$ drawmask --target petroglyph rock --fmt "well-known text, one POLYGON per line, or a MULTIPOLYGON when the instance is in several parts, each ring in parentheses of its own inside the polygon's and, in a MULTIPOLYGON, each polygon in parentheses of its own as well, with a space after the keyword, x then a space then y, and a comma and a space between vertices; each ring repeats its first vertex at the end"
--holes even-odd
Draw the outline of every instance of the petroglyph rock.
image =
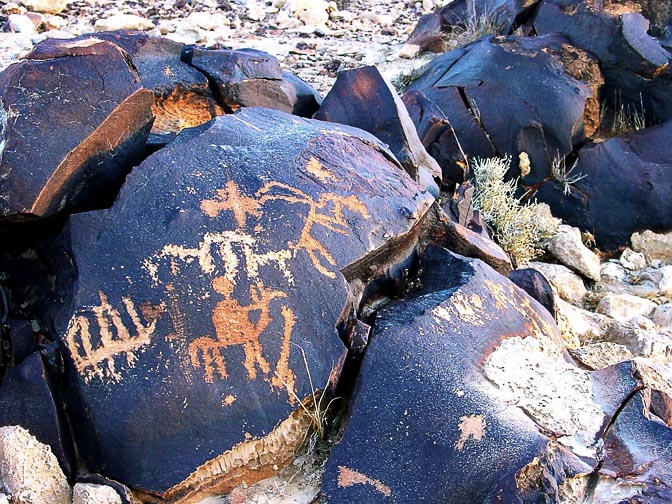
POLYGON ((562 349, 560 337, 551 317, 540 305, 512 283, 481 262, 453 255, 444 249, 430 247, 423 257, 422 289, 379 310, 367 351, 364 356, 343 438, 332 450, 323 479, 323 490, 330 503, 440 502, 531 501, 556 498, 555 489, 565 479, 590 472, 590 467, 540 433, 538 427, 516 406, 507 404, 505 395, 484 376, 483 364, 493 350, 513 338, 523 337, 535 343, 545 333, 556 340, 547 343, 562 349), (550 464, 560 470, 546 471, 550 464))
POLYGON ((3 181, 0 191, 0 222, 14 221, 31 217, 43 217, 102 207, 111 203, 125 175, 142 152, 152 120, 150 92, 142 88, 137 74, 124 52, 109 42, 92 40, 75 42, 50 39, 39 44, 25 60, 11 66, 0 75, 0 92, 3 98, 0 113, 1 152, 0 177, 3 181), (77 89, 77 99, 73 99, 72 91, 77 89))
POLYGON ((0 428, 0 480, 3 486, 12 496, 11 503, 22 504, 46 503, 61 504, 70 504, 71 489, 50 447, 40 442, 24 428, 19 426, 5 426, 0 428))
POLYGON ((195 131, 186 131, 131 172, 111 210, 72 216, 72 253, 79 275, 71 305, 54 320, 64 349, 70 382, 70 412, 79 440, 80 451, 92 470, 136 488, 169 499, 192 499, 225 492, 243 480, 249 484, 267 477, 288 462, 304 439, 311 422, 297 402, 313 395, 306 362, 315 387, 322 387, 339 368, 346 349, 340 337, 366 289, 375 288, 375 279, 398 283, 411 262, 415 243, 434 198, 414 183, 377 139, 354 128, 303 119, 268 109, 244 109, 237 114, 222 116, 195 131))

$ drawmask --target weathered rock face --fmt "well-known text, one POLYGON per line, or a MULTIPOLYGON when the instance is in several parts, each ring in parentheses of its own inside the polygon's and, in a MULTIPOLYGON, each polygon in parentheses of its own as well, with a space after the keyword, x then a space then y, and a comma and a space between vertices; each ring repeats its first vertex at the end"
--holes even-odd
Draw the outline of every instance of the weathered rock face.
POLYGON ((363 360, 343 438, 332 450, 323 479, 323 490, 330 502, 439 502, 532 501, 557 498, 558 487, 565 479, 591 471, 590 467, 542 435, 535 424, 518 408, 507 405, 508 397, 484 377, 484 363, 493 350, 512 338, 535 343, 542 337, 550 347, 559 343, 560 338, 549 314, 521 290, 480 262, 453 255, 443 249, 429 248, 423 259, 422 289, 404 300, 390 304, 378 312, 369 346, 363 360))
MULTIPOLYGON (((155 117, 151 132, 154 135, 163 135, 172 136, 185 128, 201 125, 224 112, 216 102, 209 85, 207 77, 195 68, 182 61, 181 57, 184 45, 161 37, 155 37, 136 31, 125 30, 113 32, 100 32, 79 38, 88 39, 93 37, 111 42, 120 47, 130 55, 142 81, 143 86, 154 93, 152 111, 155 117)), ((161 138, 151 137, 155 142, 161 138)))
POLYGON ((2 156, 0 177, 4 180, 0 192, 0 220, 4 223, 30 217, 46 217, 58 214, 103 207, 111 203, 118 188, 132 165, 144 151, 144 144, 152 122, 152 94, 141 86, 139 78, 124 52, 111 43, 92 40, 73 42, 51 39, 37 46, 25 61, 12 65, 0 75, 2 156), (72 99, 71 92, 79 89, 77 99, 72 99))
POLYGON ((670 85, 672 74, 669 63, 672 54, 661 46, 660 42, 648 34, 649 22, 642 14, 633 11, 632 6, 614 2, 597 3, 574 0, 543 0, 540 5, 532 23, 537 34, 560 33, 569 39, 572 44, 597 56, 604 74, 606 95, 645 113, 649 122, 655 118, 665 120, 672 118, 672 93, 670 85))
POLYGON ((549 35, 538 37, 489 37, 437 58, 430 63, 424 73, 409 88, 425 96, 406 99, 415 101, 415 109, 411 112, 425 145, 432 155, 447 153, 446 157, 439 155, 437 160, 444 170, 444 174, 459 173, 464 156, 456 147, 455 136, 469 157, 489 157, 493 154, 513 156, 511 176, 519 176, 518 156, 522 151, 528 154, 530 169, 521 175, 524 183, 535 184, 551 177, 553 160, 563 158, 595 131, 599 124, 599 106, 597 94, 601 83, 601 76, 596 61, 585 52, 572 47, 561 35, 549 35), (450 131, 447 124, 437 125, 435 107, 439 109, 455 131, 450 131), (448 141, 448 146, 429 144, 422 132, 435 138, 435 142, 448 141), (423 112, 428 102, 431 106, 428 113, 423 112), (473 121, 465 115, 465 111, 473 115, 473 121), (474 121, 482 131, 475 130, 474 121))
POLYGON ((48 445, 58 461, 61 469, 68 476, 74 475, 74 453, 70 431, 62 411, 60 398, 54 391, 43 361, 43 357, 39 352, 35 352, 17 366, 11 369, 0 386, 0 426, 19 426, 28 431, 41 443, 48 445))
POLYGON ((626 245, 634 232, 649 229, 660 232, 672 229, 672 200, 670 196, 670 179, 672 175, 672 147, 668 140, 672 132, 672 120, 662 124, 609 139, 603 143, 589 144, 580 150, 574 172, 583 176, 567 193, 557 188, 557 184, 551 182, 541 187, 535 196, 551 205, 555 216, 574 226, 591 231, 600 250, 613 251, 626 245))
POLYGON ((11 503, 28 504, 40 502, 47 502, 55 504, 69 504, 71 500, 71 489, 52 452, 50 447, 38 441, 29 431, 19 426, 2 426, 0 430, 0 480, 3 486, 12 496, 11 503))
POLYGON ((439 188, 437 184, 442 178, 441 169, 434 159, 430 157, 418 138, 418 134, 405 106, 392 86, 385 80, 376 67, 369 66, 357 69, 340 72, 333 87, 313 117, 316 119, 344 124, 362 129, 374 135, 387 145, 410 176, 424 187, 428 188, 438 197, 439 188))
POLYGON ((229 50, 211 50, 196 48, 185 54, 185 60, 205 74, 214 83, 217 101, 227 111, 234 111, 242 107, 267 107, 291 113, 300 111, 309 117, 318 108, 321 98, 317 92, 310 92, 309 86, 296 77, 285 78, 277 59, 267 53, 251 49, 229 50))
POLYGON ((245 109, 237 114, 220 117, 197 131, 184 132, 131 173, 111 210, 72 217, 72 251, 79 275, 71 305, 59 313, 54 323, 60 336, 68 370, 71 417, 79 437, 79 449, 92 470, 152 494, 172 500, 190 499, 227 490, 242 480, 254 482, 288 461, 303 440, 311 420, 298 409, 297 401, 313 395, 304 356, 315 384, 323 385, 337 368, 346 348, 339 337, 365 289, 375 277, 399 278, 411 257, 414 241, 433 198, 414 183, 375 138, 348 127, 305 120, 267 109, 245 109))
POLYGON ((668 462, 672 456, 672 430, 651 413, 651 394, 646 390, 633 396, 627 403, 610 428, 604 442, 604 463, 600 471, 602 477, 595 491, 596 497, 613 492, 613 487, 619 487, 620 498, 631 497, 631 502, 666 503, 672 499, 670 488, 672 483, 672 471, 668 462))

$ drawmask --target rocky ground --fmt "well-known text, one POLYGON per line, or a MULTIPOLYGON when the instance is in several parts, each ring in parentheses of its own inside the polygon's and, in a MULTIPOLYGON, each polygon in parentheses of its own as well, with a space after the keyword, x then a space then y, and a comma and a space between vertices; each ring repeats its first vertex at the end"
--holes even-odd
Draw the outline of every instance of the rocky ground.
POLYGON ((322 0, 229 1, 223 0, 176 0, 144 2, 126 1, 87 0, 70 2, 48 1, 49 7, 38 6, 39 2, 2 2, 1 17, 4 29, 0 36, 0 66, 4 67, 27 53, 36 42, 50 37, 67 38, 99 30, 133 29, 167 37, 183 43, 226 48, 253 48, 265 51, 277 57, 284 69, 294 72, 324 94, 331 88, 337 71, 367 65, 378 65, 384 73, 392 76, 419 63, 399 58, 399 52, 419 17, 444 2, 432 0, 422 2, 357 0, 328 3, 322 0), (53 12, 34 12, 37 8, 53 12))

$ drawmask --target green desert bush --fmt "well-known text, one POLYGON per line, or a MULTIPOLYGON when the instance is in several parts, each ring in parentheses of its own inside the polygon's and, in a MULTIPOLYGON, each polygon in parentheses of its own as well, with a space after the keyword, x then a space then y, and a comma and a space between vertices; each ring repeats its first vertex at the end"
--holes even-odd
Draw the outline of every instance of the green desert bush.
POLYGON ((510 166, 511 156, 506 157, 478 158, 472 159, 472 165, 474 188, 473 204, 481 213, 485 222, 491 227, 495 241, 508 253, 516 266, 522 266, 540 255, 546 242, 558 232, 560 220, 554 218, 537 203, 522 204, 515 196, 517 180, 504 181, 504 177, 510 166))

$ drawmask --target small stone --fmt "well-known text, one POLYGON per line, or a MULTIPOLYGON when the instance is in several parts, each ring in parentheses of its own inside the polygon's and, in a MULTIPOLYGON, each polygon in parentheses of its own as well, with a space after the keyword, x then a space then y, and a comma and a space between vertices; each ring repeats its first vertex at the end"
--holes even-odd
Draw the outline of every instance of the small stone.
POLYGON ((71 491, 67 481, 50 447, 40 442, 27 430, 19 426, 0 427, 0 479, 3 483, 3 487, 12 495, 12 502, 21 504, 36 503, 69 504, 71 491))
POLYGON ((579 229, 568 225, 561 225, 558 234, 552 238, 549 242, 547 250, 560 262, 587 278, 597 281, 601 280, 599 257, 584 245, 581 238, 581 233, 579 229))
POLYGON ((106 18, 97 20, 94 25, 94 31, 106 31, 129 30, 134 30, 142 31, 154 29, 155 25, 150 20, 136 15, 128 14, 117 14, 106 18))
POLYGON ((67 4, 67 0, 20 0, 20 3, 24 6, 29 10, 35 12, 40 12, 53 14, 57 14, 61 12, 66 8, 67 4))
POLYGON ((645 256, 642 253, 636 252, 629 248, 626 248, 622 253, 619 261, 622 266, 628 270, 635 271, 644 269, 647 265, 645 256))
POLYGON ((658 269, 659 274, 660 272, 660 277, 658 280, 658 286, 661 294, 666 295, 672 295, 672 265, 670 266, 665 266, 658 269))
POLYGON ((8 496, 4 494, 0 494, 0 504, 10 504, 10 501, 8 500, 8 496))
POLYGON ((602 369, 621 362, 634 359, 632 353, 623 345, 610 342, 598 342, 596 343, 588 344, 579 348, 570 350, 570 354, 583 365, 594 370, 602 369))
POLYGON ((646 357, 663 362, 667 362, 672 354, 672 337, 670 337, 669 330, 667 333, 649 329, 642 329, 631 324, 624 324, 614 323, 610 327, 605 339, 612 342, 624 345, 637 357, 646 357))
POLYGON ((672 303, 666 303, 656 307, 653 314, 652 319, 655 324, 662 328, 672 329, 672 303))
POLYGON ((664 264, 672 264, 672 232, 658 234, 648 230, 641 233, 634 233, 631 237, 632 247, 635 251, 643 253, 648 261, 657 260, 664 264))
POLYGON ((20 14, 11 14, 8 19, 7 24, 10 31, 15 33, 30 34, 34 34, 38 32, 35 25, 29 16, 20 14))
POLYGON ((420 52, 421 48, 419 45, 411 44, 404 44, 401 48, 399 52, 399 57, 405 59, 412 59, 417 57, 420 52))
POLYGON ((112 488, 106 485, 83 483, 78 483, 74 486, 73 493, 73 504, 122 504, 121 496, 112 488))
POLYGON ((354 19, 354 15, 352 12, 345 10, 340 10, 332 12, 331 11, 330 17, 331 19, 336 20, 341 20, 346 22, 350 22, 354 19))
POLYGON ((597 307, 596 312, 609 316, 622 323, 627 323, 632 321, 633 317, 639 315, 647 317, 653 314, 656 304, 652 301, 628 294, 617 294, 609 293, 603 297, 597 307))
POLYGON ((557 299, 557 322, 564 339, 567 343, 568 347, 573 348, 579 347, 582 342, 589 342, 603 340, 606 336, 610 326, 613 321, 604 315, 579 308, 561 299, 557 299))
POLYGON ((392 24, 393 20, 391 15, 368 14, 363 17, 369 20, 374 23, 381 26, 389 26, 392 24))
POLYGON ((539 262, 531 262, 529 266, 535 269, 543 274, 551 284, 561 298, 573 304, 580 305, 587 294, 587 290, 581 277, 565 266, 557 264, 551 264, 539 262))

